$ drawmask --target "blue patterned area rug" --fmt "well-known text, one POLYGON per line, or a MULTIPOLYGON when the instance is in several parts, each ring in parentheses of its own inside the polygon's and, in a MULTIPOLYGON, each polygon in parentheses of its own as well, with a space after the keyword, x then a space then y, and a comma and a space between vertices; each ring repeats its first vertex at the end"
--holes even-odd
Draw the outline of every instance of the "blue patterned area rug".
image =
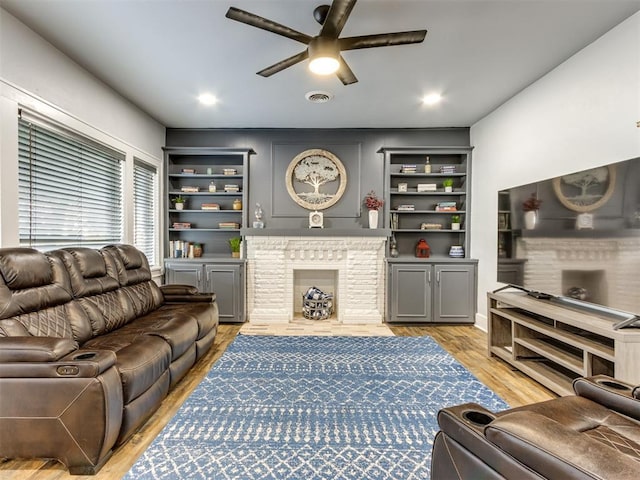
POLYGON ((441 407, 474 401, 492 410, 508 408, 506 404, 429 337, 291 337, 239 335, 169 423, 126 475, 127 479, 218 479, 241 480, 292 479, 300 480, 429 479, 432 442, 438 429, 436 415, 441 407))

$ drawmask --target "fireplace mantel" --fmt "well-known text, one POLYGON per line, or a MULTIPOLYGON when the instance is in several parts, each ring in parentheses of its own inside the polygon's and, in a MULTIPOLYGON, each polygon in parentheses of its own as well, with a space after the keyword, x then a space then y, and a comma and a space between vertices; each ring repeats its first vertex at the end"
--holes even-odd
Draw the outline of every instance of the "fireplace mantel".
POLYGON ((243 237, 251 236, 294 237, 308 236, 313 237, 390 237, 391 233, 391 229, 369 229, 363 228, 343 229, 321 228, 280 229, 271 229, 267 228, 263 229, 245 228, 240 232, 243 237))

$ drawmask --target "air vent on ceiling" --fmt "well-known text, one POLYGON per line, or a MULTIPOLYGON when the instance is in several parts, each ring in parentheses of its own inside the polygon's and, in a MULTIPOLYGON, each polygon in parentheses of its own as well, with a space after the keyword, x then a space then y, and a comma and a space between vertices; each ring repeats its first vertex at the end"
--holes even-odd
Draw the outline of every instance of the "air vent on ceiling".
POLYGON ((329 101, 333 98, 333 95, 330 93, 322 91, 310 91, 305 94, 305 98, 309 101, 313 103, 325 103, 329 101))

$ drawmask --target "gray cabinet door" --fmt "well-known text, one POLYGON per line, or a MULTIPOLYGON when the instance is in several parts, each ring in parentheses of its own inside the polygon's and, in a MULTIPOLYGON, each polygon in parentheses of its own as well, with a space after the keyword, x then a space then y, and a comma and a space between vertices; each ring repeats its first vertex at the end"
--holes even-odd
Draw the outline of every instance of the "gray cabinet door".
POLYGON ((200 291, 203 291, 204 282, 203 284, 202 273, 203 271, 202 264, 191 264, 167 263, 165 271, 165 283, 170 284, 178 284, 191 285, 195 287, 200 291))
POLYGON ((435 266, 434 303, 434 322, 447 323, 473 323, 476 309, 476 288, 475 265, 440 264, 435 266))
POLYGON ((243 265, 235 264, 208 264, 204 266, 207 286, 207 290, 216 294, 216 299, 219 310, 219 318, 220 322, 245 322, 244 307, 244 296, 243 265))
POLYGON ((392 264, 390 271, 390 309, 389 322, 430 322, 432 309, 431 302, 432 265, 402 264, 392 264))

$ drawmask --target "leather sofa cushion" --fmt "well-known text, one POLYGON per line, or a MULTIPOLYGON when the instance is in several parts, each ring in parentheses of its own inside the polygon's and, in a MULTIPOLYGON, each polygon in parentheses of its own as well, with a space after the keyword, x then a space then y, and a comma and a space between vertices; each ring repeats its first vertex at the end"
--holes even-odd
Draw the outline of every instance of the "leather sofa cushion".
POLYGON ((81 348, 86 349, 112 350, 116 355, 116 365, 120 374, 123 390, 124 403, 127 404, 142 394, 154 384, 169 368, 171 361, 171 350, 169 344, 160 337, 150 335, 134 333, 127 333, 117 330, 97 337, 85 343, 81 348))
POLYGON ((169 313, 165 311, 157 310, 147 315, 136 319, 119 330, 123 334, 145 334, 157 336, 163 339, 170 345, 172 354, 171 359, 172 361, 182 356, 189 348, 193 346, 198 334, 198 325, 195 319, 191 316, 182 314, 178 312, 169 313))
POLYGON ((119 281, 113 274, 115 268, 107 269, 106 262, 113 262, 112 257, 102 255, 99 251, 88 248, 79 247, 77 248, 67 248, 48 252, 48 255, 55 256, 61 259, 65 266, 69 274, 72 289, 75 297, 85 297, 113 291, 119 288, 119 281))
POLYGON ((198 331, 197 338, 198 340, 204 337, 213 329, 218 325, 217 308, 217 304, 205 303, 192 303, 188 304, 164 304, 158 311, 163 313, 164 315, 185 317, 183 316, 190 316, 194 318, 198 325, 198 331))
POLYGON ((614 478, 618 480, 637 480, 640 463, 634 456, 616 455, 616 449, 583 433, 566 427, 557 421, 539 413, 520 409, 519 411, 509 412, 495 420, 486 427, 485 433, 488 440, 546 478, 570 479, 587 478, 614 478))
POLYGON ((89 296, 76 300, 83 310, 91 323, 91 336, 80 341, 87 341, 89 338, 98 336, 112 331, 122 327, 134 317, 133 308, 128 302, 125 294, 119 290, 98 295, 89 296))
POLYGON ((0 272, 7 287, 12 290, 19 290, 29 288, 33 288, 51 284, 53 279, 51 267, 47 258, 45 255, 34 249, 19 248, 12 251, 6 248, 0 258, 0 272))
POLYGON ((135 285, 141 283, 151 280, 151 272, 146 258, 142 252, 130 245, 109 245, 100 250, 110 255, 116 262, 116 273, 121 286, 135 285))
POLYGON ((59 260, 50 258, 43 254, 32 249, 18 248, 14 249, 2 249, 0 253, 0 320, 45 309, 67 303, 72 299, 71 291, 68 274, 59 260))

